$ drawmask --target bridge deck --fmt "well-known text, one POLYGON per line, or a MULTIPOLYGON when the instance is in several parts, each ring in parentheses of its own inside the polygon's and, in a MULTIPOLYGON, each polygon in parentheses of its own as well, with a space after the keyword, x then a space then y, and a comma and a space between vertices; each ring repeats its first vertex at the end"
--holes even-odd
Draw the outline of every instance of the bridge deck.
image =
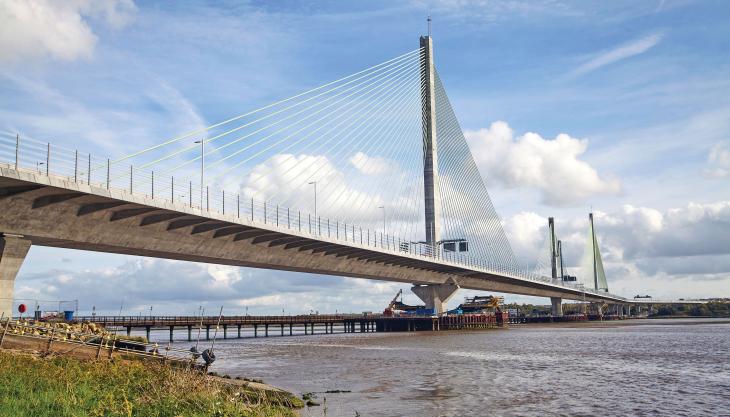
POLYGON ((496 265, 486 265, 457 258, 437 258, 410 251, 400 251, 395 244, 382 247, 377 243, 353 240, 351 235, 338 238, 311 233, 286 225, 274 225, 266 218, 246 218, 238 213, 224 214, 161 198, 152 198, 146 194, 105 187, 101 184, 89 184, 63 176, 42 174, 32 169, 15 168, 9 164, 0 168, 0 209, 4 214, 0 220, 0 229, 4 234, 21 236, 37 245, 107 252, 231 265, 315 273, 419 284, 455 283, 464 288, 588 301, 632 302, 612 294, 592 291, 552 282, 547 278, 518 273, 496 265))

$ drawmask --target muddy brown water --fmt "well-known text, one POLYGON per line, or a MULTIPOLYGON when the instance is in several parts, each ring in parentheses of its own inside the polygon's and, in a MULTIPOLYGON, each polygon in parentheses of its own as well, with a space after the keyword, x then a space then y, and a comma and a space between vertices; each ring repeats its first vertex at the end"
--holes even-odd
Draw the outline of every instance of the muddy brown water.
MULTIPOLYGON (((322 406, 303 410, 303 416, 484 416, 488 415, 527 416, 571 415, 604 416, 646 415, 703 416, 730 415, 730 319, 673 319, 669 320, 636 320, 608 323, 515 326, 506 330, 347 334, 217 340, 216 345, 217 360, 212 369, 218 372, 262 379, 267 383, 298 393, 314 392, 322 406), (324 393, 332 390, 351 391, 344 393, 324 393)), ((168 332, 156 332, 153 336, 165 341, 168 332)), ((175 342, 178 347, 189 342, 175 342)))

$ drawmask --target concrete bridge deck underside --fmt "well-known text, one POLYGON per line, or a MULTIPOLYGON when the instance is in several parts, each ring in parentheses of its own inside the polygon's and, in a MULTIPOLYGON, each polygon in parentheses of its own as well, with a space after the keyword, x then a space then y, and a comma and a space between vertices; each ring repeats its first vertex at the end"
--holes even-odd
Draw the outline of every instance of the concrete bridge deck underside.
POLYGON ((628 300, 610 294, 598 295, 546 282, 530 280, 434 259, 311 235, 230 215, 207 212, 179 203, 71 181, 61 177, 48 176, 24 170, 0 167, 0 233, 6 236, 28 240, 35 245, 144 256, 228 265, 293 271, 419 284, 458 284, 461 288, 599 302, 624 302, 628 300))

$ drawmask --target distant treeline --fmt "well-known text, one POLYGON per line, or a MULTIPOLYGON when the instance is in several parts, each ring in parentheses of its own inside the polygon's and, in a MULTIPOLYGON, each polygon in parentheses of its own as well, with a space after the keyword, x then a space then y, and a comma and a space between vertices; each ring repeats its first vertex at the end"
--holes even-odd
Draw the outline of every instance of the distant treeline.
MULTIPOLYGON (((693 304, 666 305, 656 304, 653 307, 653 312, 652 317, 657 316, 676 316, 699 317, 730 317, 730 302, 717 301, 713 301, 706 304, 701 304, 697 305, 693 304)), ((552 307, 548 305, 538 305, 510 303, 502 306, 502 310, 513 309, 517 310, 519 314, 528 316, 533 315, 549 315, 552 307)), ((583 305, 576 303, 563 303, 563 310, 564 314, 583 313, 583 305)), ((645 306, 641 309, 645 313, 649 307, 645 306)))
POLYGON ((701 316, 708 317, 730 317, 730 303, 724 302, 710 302, 706 304, 694 305, 658 305, 654 307, 654 312, 653 316, 688 316, 697 317, 701 316))

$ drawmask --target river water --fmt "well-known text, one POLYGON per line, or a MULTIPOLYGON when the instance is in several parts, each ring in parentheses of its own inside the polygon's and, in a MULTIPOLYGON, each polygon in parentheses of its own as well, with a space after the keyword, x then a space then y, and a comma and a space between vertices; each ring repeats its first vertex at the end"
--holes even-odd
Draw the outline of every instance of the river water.
POLYGON ((588 416, 667 415, 709 416, 730 415, 730 320, 675 320, 634 320, 619 322, 514 326, 507 330, 350 334, 234 339, 216 342, 217 361, 211 369, 217 372, 256 378, 296 393, 315 392, 323 406, 303 409, 303 416, 477 416, 496 415, 517 416, 584 415, 588 416), (344 390, 350 393, 324 393, 329 390, 344 390))

